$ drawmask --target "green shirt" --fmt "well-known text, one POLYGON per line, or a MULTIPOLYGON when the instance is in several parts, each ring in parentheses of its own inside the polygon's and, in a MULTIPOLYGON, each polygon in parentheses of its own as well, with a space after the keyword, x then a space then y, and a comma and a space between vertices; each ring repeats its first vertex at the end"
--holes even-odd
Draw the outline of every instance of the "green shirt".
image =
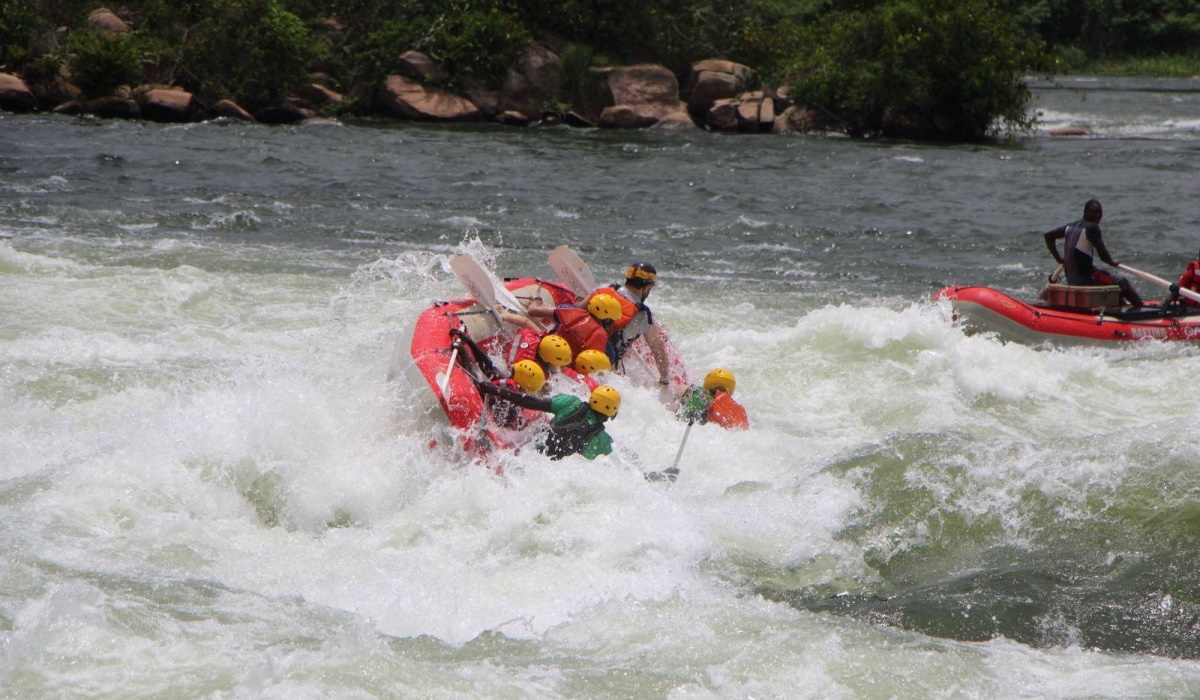
MULTIPOLYGON (((584 403, 581 399, 569 394, 558 394, 551 398, 551 413, 553 413, 552 423, 559 423, 562 419, 575 411, 584 403)), ((590 460, 600 455, 612 454, 612 440, 605 430, 601 429, 578 453, 590 460)), ((584 416, 584 421, 589 425, 593 426, 603 422, 599 414, 590 409, 584 416)))

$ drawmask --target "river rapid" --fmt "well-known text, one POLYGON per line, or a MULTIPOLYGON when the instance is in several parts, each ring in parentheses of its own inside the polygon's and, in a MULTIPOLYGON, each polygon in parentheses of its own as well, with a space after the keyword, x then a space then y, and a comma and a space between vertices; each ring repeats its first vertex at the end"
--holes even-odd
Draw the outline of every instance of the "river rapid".
POLYGON ((1053 266, 1040 234, 1079 217, 1087 198, 1103 201, 1106 244, 1119 261, 1174 279, 1200 249, 1200 83, 1070 78, 1034 90, 1044 126, 1084 126, 1091 136, 944 146, 831 138, 359 123, 271 127, 216 122, 181 126, 0 113, 0 698, 468 698, 1112 698, 1200 696, 1200 468, 1198 348, 1149 342, 1115 349, 1039 349, 963 334, 931 296, 946 284, 983 284, 1033 298, 1053 266), (463 294, 446 262, 469 251, 505 275, 552 276, 545 254, 566 243, 613 283, 633 259, 656 263, 661 279, 649 300, 696 376, 721 365, 734 372, 753 427, 742 434, 704 425, 690 431, 676 484, 648 483, 640 472, 670 466, 685 432, 650 392, 613 378, 626 399, 611 431, 619 454, 594 461, 508 455, 502 477, 448 448, 444 416, 424 411, 426 387, 387 379, 405 356, 395 348, 429 302, 463 294))

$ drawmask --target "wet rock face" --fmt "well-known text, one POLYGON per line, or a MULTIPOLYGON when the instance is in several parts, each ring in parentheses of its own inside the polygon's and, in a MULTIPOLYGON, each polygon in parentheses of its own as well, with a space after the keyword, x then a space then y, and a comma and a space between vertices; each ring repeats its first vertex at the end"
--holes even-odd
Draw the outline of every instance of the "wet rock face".
POLYGON ((87 19, 87 24, 90 29, 97 32, 110 35, 126 34, 131 31, 131 26, 113 12, 107 8, 98 8, 90 13, 87 19))
POLYGON ((22 112, 35 109, 38 105, 38 100, 23 80, 16 75, 0 73, 0 110, 22 112))
POLYGON ((377 97, 377 104, 384 113, 396 117, 421 121, 478 121, 483 119, 482 113, 476 105, 467 99, 452 94, 439 88, 427 86, 400 75, 393 75, 388 77, 377 97))
POLYGON ((678 83, 673 73, 663 66, 654 64, 645 64, 597 71, 604 76, 613 105, 603 111, 597 124, 602 127, 619 128, 641 128, 663 124, 675 129, 694 127, 684 104, 680 99, 678 83))

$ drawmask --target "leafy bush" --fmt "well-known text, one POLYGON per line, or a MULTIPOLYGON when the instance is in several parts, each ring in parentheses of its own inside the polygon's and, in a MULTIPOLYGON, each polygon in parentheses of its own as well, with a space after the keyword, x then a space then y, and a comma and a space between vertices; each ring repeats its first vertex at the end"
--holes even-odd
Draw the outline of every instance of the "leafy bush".
POLYGON ((1049 65, 1035 42, 1014 27, 1010 18, 987 0, 885 0, 868 9, 831 13, 811 26, 808 35, 809 51, 794 63, 794 97, 833 116, 852 134, 932 138, 978 137, 990 132, 997 118, 1010 128, 1027 128, 1030 121, 1024 109, 1030 94, 1021 79, 1026 73, 1049 65))
POLYGON ((299 18, 283 9, 277 0, 217 0, 189 36, 181 56, 187 74, 182 80, 192 89, 209 98, 231 97, 252 112, 269 106, 288 93, 306 77, 306 66, 312 54, 312 36, 299 18))
POLYGON ((33 44, 41 28, 38 21, 35 0, 0 0, 0 66, 12 70, 18 69, 20 65, 34 57, 33 44))
POLYGON ((94 97, 110 95, 120 86, 135 84, 141 80, 143 51, 137 36, 130 34, 109 35, 85 30, 81 30, 72 33, 68 42, 69 62, 73 82, 80 88, 85 96, 94 97))

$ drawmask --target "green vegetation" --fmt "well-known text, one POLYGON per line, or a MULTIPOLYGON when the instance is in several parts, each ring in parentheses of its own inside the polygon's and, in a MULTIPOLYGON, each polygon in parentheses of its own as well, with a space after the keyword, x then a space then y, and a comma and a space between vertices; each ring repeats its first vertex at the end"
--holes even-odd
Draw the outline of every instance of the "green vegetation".
POLYGON ((1146 77, 1185 77, 1200 76, 1200 54, 1166 55, 1085 60, 1064 67, 1063 71, 1091 75, 1139 76, 1146 77))
POLYGON ((399 56, 409 48, 429 54, 442 69, 433 81, 457 91, 473 80, 498 88, 507 69, 531 41, 548 42, 563 54, 561 89, 546 106, 593 113, 601 107, 589 67, 655 61, 683 75, 689 63, 704 58, 724 58, 751 66, 768 86, 788 85, 795 100, 828 114, 853 134, 959 138, 981 135, 998 122, 1016 130, 1025 125, 1025 75, 1072 71, 1184 75, 1200 74, 1200 0, 839 0, 126 0, 112 5, 136 30, 125 37, 99 37, 86 28, 87 13, 106 4, 97 0, 0 0, 0 69, 44 80, 64 66, 88 94, 97 95, 129 81, 165 82, 185 86, 209 101, 229 96, 253 111, 270 105, 317 70, 348 96, 346 108, 369 113, 379 84, 400 67, 399 56))
POLYGON ((853 135, 875 135, 956 138, 985 135, 998 117, 1013 130, 1028 126, 1024 108, 1029 95, 1020 79, 1024 74, 1050 67, 1032 38, 1017 29, 1012 18, 984 0, 886 0, 868 9, 831 13, 810 25, 807 37, 811 50, 796 61, 796 91, 808 104, 833 116, 853 135))
POLYGON ((134 84, 140 80, 142 73, 141 66, 143 50, 137 37, 129 35, 110 36, 91 32, 79 32, 71 35, 68 44, 72 80, 88 98, 110 95, 118 86, 134 84))
POLYGON ((309 30, 298 17, 284 9, 277 0, 216 0, 190 33, 182 46, 181 63, 186 72, 181 82, 195 92, 210 98, 232 97, 247 109, 254 111, 268 106, 289 92, 307 76, 307 64, 313 57, 314 40, 309 30))

